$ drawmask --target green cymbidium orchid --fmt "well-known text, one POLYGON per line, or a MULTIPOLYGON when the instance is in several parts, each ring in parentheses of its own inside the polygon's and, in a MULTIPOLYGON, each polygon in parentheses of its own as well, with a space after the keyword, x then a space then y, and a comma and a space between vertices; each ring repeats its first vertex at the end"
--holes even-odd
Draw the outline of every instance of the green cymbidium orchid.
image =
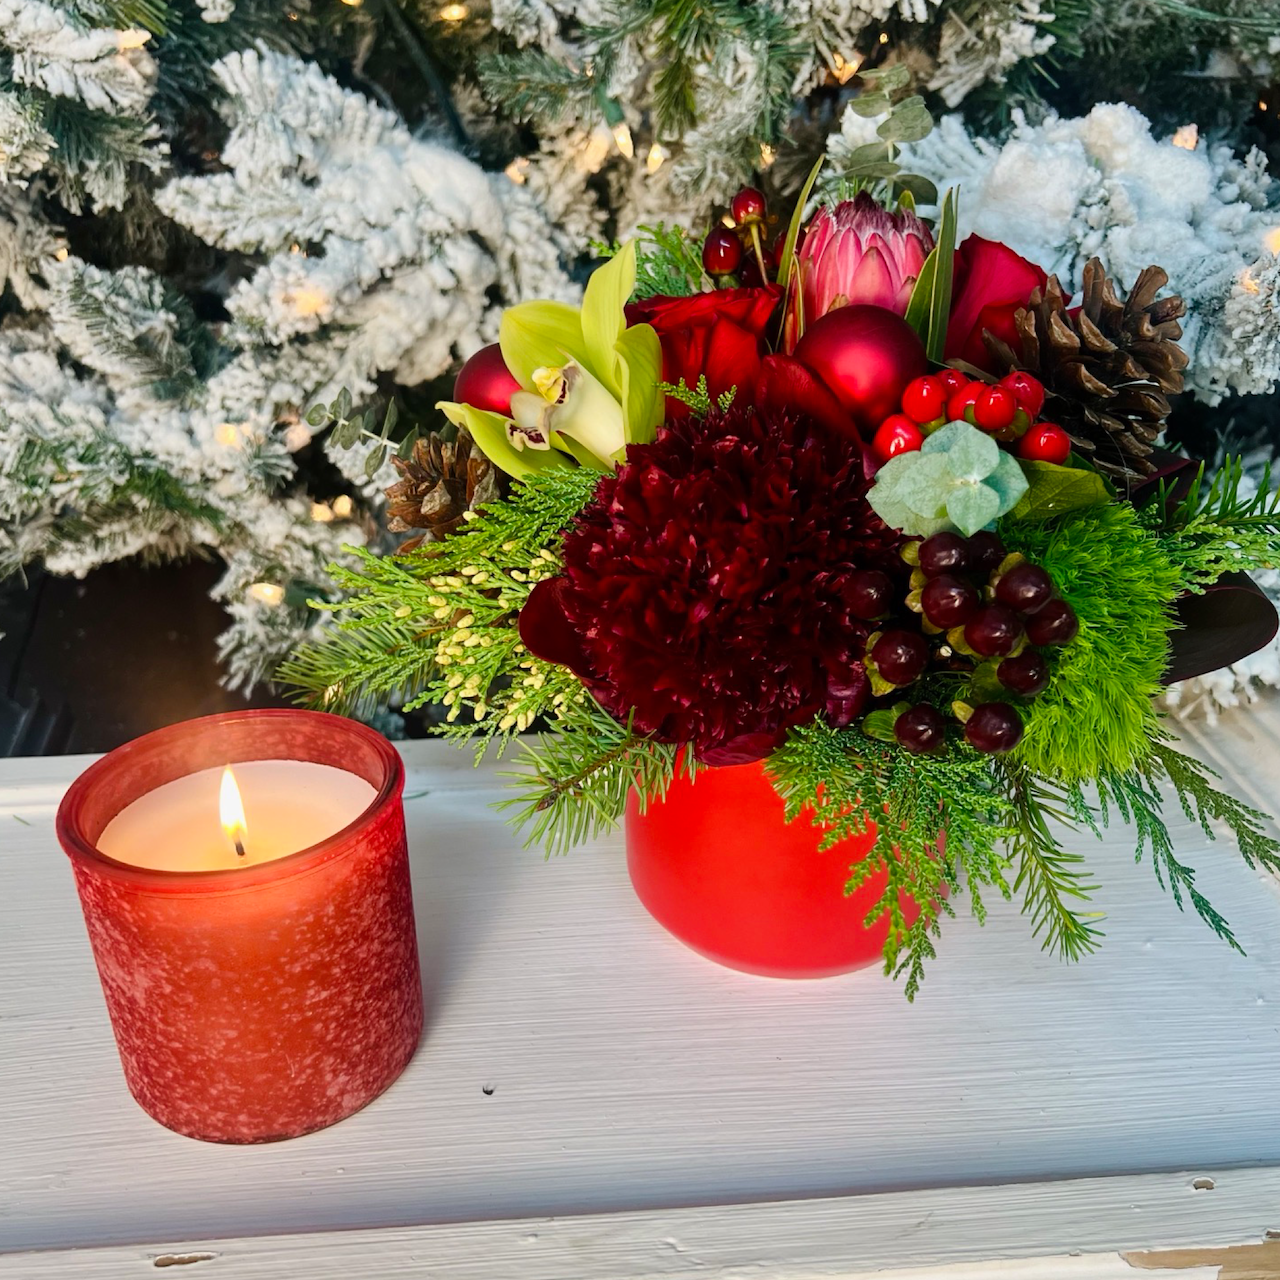
POLYGON ((512 396, 511 417, 451 401, 436 405, 455 424, 466 427, 491 462, 518 478, 549 467, 580 465, 611 471, 629 444, 652 442, 663 414, 663 397, 659 391, 662 357, 657 333, 647 324, 627 326, 624 309, 636 282, 635 244, 629 243, 589 277, 581 309, 560 302, 540 301, 517 304, 502 315, 499 340, 504 363, 522 388, 512 396))

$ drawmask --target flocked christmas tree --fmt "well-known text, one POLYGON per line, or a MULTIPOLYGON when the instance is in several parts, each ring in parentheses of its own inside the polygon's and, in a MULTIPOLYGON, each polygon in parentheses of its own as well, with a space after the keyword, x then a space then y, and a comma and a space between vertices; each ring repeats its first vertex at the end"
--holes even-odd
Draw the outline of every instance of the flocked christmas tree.
MULTIPOLYGON (((43 560, 53 571, 82 574, 111 559, 214 548, 227 566, 217 590, 233 620, 222 644, 233 680, 261 678, 309 620, 306 598, 329 590, 325 567, 346 545, 384 535, 379 493, 396 478, 382 449, 345 451, 305 411, 346 387, 370 431, 393 397, 401 408, 396 432, 439 425, 431 409, 456 362, 493 338, 500 309, 524 297, 574 297, 596 241, 662 220, 703 232, 744 179, 789 196, 823 152, 830 181, 875 157, 961 189, 961 228, 1004 239, 1078 289, 1091 256, 1125 282, 1159 260, 1186 303, 1192 379, 1174 421, 1202 452, 1224 437, 1269 456, 1280 450, 1272 393, 1280 372, 1280 201, 1267 167, 1280 159, 1280 16, 1248 0, 996 0, 706 0, 522 0, 401 6, 390 0, 296 6, 251 0, 0 0, 0 568, 43 560), (901 68, 895 100, 915 102, 885 145, 867 70, 901 68), (939 125, 925 137, 917 127, 927 106, 939 125)), ((1227 701, 1253 676, 1280 684, 1274 651, 1203 687, 1227 701)))

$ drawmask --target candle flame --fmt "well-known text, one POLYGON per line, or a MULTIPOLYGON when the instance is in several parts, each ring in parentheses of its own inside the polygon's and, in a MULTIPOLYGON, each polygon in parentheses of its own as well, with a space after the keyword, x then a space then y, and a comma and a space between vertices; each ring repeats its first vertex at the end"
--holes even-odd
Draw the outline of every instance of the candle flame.
POLYGON ((247 835, 247 828, 241 795, 231 767, 224 768, 220 786, 219 807, 221 824, 228 840, 241 858, 245 855, 244 843, 247 835))

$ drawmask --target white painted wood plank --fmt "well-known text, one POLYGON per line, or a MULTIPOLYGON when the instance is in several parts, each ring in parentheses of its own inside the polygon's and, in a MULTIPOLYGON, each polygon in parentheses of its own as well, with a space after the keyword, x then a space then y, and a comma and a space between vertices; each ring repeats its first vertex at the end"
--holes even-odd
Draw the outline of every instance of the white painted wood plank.
MULTIPOLYGON (((881 1280, 936 1277, 941 1265, 947 1280, 1101 1280, 1136 1279, 1117 1254, 1157 1247, 1208 1247, 1258 1241, 1280 1210, 1280 1169, 1215 1173, 1213 1190, 1196 1191, 1188 1174, 933 1190, 778 1203, 733 1205, 593 1216, 408 1227, 34 1254, 0 1255, 0 1280, 130 1280, 185 1258, 191 1268, 174 1274, 220 1280, 565 1280, 698 1280, 750 1276, 783 1280, 853 1280, 874 1272, 881 1280)), ((1209 1280, 1217 1271, 1179 1272, 1180 1280, 1209 1280)))
MULTIPOLYGON (((965 918, 946 925, 940 958, 914 1007, 875 970, 816 983, 779 983, 719 970, 668 939, 633 899, 617 839, 551 862, 520 847, 485 805, 501 793, 493 774, 439 743, 408 744, 411 850, 430 1017, 427 1040, 403 1079, 371 1108, 334 1129, 268 1148, 215 1148, 178 1137, 153 1124, 126 1095, 65 858, 52 837, 52 807, 84 760, 3 762, 0 774, 0 1252, 578 1214, 624 1214, 681 1207, 1208 1169, 1280 1163, 1280 895, 1235 856, 1179 819, 1175 838, 1250 953, 1242 959, 1172 907, 1122 835, 1086 848, 1105 886, 1100 901, 1111 914, 1104 951, 1073 969, 1041 954, 1014 907, 998 906, 984 931, 965 918)), ((1280 761, 1258 758, 1250 785, 1279 792, 1280 761)), ((1054 1252, 1047 1235, 1026 1220, 1027 1253, 1054 1252)), ((873 1265, 901 1265, 914 1257, 906 1249, 873 1265)), ((1028 1210, 1053 1218, 1043 1199, 1028 1210)))

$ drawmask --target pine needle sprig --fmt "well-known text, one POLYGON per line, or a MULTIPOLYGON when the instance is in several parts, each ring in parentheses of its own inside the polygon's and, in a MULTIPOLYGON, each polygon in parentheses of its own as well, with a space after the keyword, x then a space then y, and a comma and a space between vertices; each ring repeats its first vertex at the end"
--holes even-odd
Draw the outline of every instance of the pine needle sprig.
MULTIPOLYGON (((653 296, 689 296, 703 291, 711 283, 702 266, 700 241, 696 239, 683 227, 658 223, 637 225, 632 237, 636 246, 636 280, 632 294, 632 300, 641 300, 653 296)), ((597 256, 606 259, 615 256, 621 247, 619 243, 593 242, 592 247, 597 256)))
POLYGON ((535 742, 525 741, 517 770, 504 775, 520 784, 520 793, 500 803, 499 808, 512 811, 511 824, 527 833, 526 847, 540 843, 550 854, 560 854, 581 843, 613 830, 625 813, 629 795, 634 788, 642 806, 665 795, 679 767, 678 748, 635 733, 632 725, 618 722, 588 697, 565 708, 553 733, 540 736, 535 742))
POLYGON ((1229 456, 1206 485, 1206 468, 1202 462, 1183 499, 1174 503, 1168 486, 1162 483, 1154 499, 1141 510, 1141 520, 1156 533, 1169 558, 1181 571, 1185 591, 1201 592, 1228 572, 1273 568, 1280 563, 1280 488, 1273 490, 1270 464, 1265 467, 1254 491, 1244 491, 1247 474, 1242 456, 1229 456))

